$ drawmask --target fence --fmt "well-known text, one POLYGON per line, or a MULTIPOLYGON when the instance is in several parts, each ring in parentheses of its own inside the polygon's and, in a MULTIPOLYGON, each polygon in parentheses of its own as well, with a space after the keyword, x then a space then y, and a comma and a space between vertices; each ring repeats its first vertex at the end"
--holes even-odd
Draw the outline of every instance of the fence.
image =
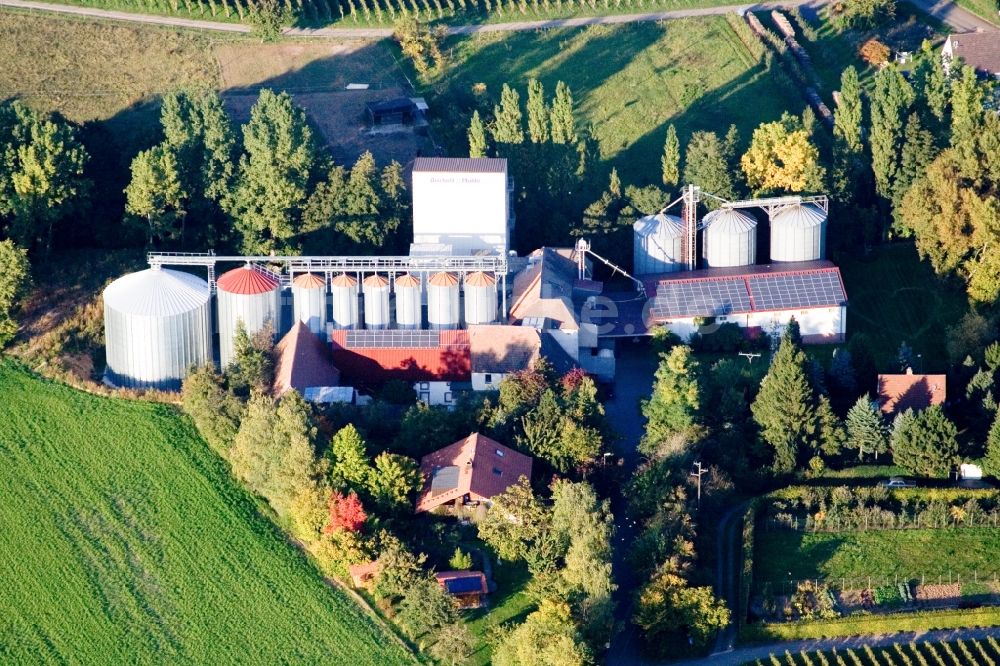
POLYGON ((884 530, 1000 527, 1000 511, 968 513, 964 516, 938 512, 899 513, 883 510, 874 511, 859 511, 844 515, 827 515, 822 519, 818 519, 811 515, 806 517, 785 513, 770 516, 762 521, 765 531, 786 530, 808 532, 838 532, 884 530))
MULTIPOLYGON (((895 586, 902 584, 923 586, 936 585, 976 585, 991 585, 998 591, 975 589, 974 594, 989 594, 1000 593, 1000 570, 992 571, 974 569, 965 573, 951 571, 931 573, 927 572, 909 575, 881 575, 854 577, 833 577, 763 581, 754 581, 754 592, 759 594, 768 588, 771 594, 780 595, 792 594, 802 583, 810 583, 824 586, 832 591, 847 591, 872 590, 880 587, 895 586)), ((954 594, 955 597, 969 595, 954 594)))

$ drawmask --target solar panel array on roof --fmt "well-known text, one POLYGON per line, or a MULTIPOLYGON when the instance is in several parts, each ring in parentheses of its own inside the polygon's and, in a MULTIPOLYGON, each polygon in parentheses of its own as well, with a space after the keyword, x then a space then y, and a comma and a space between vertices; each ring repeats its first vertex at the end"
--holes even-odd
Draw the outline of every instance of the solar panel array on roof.
POLYGON ((697 278, 677 280, 661 280, 656 287, 656 294, 650 311, 654 320, 677 318, 719 316, 757 311, 791 310, 807 308, 840 306, 848 301, 837 269, 780 273, 764 273, 718 278, 697 278))
POLYGON ((434 471, 431 481, 431 497, 453 490, 458 487, 460 472, 458 466, 447 466, 434 471))
POLYGON ((346 344, 348 348, 439 348, 440 344, 440 331, 416 330, 392 329, 390 330, 348 330, 346 337, 346 344))
POLYGON ((655 318, 662 319, 674 317, 719 316, 741 311, 746 312, 752 308, 744 279, 714 279, 710 280, 666 282, 660 284, 651 312, 655 318))
POLYGON ((779 310, 827 306, 843 303, 847 299, 837 272, 828 272, 797 274, 782 274, 748 278, 747 281, 753 295, 755 310, 779 310))
POLYGON ((447 579, 445 582, 446 589, 451 594, 462 594, 482 591, 482 583, 479 576, 467 576, 467 577, 447 579))

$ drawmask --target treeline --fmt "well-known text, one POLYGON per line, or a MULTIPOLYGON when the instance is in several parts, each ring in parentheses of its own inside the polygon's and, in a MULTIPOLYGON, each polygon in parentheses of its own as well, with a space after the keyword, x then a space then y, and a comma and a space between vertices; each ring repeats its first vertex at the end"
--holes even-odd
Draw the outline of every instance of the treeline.
POLYGON ((431 576, 434 570, 473 568, 473 553, 462 547, 469 537, 455 521, 413 515, 414 499, 424 483, 417 459, 479 430, 535 457, 535 480, 567 477, 533 487, 529 478, 521 481, 473 516, 481 539, 500 559, 526 562, 533 579, 527 589, 537 608, 520 625, 503 626, 493 638, 495 664, 532 664, 533 654, 559 655, 559 663, 589 665, 610 637, 613 626, 611 563, 612 520, 608 506, 584 480, 603 456, 608 428, 593 380, 577 370, 559 377, 545 361, 503 379, 498 395, 466 399, 453 411, 419 404, 411 386, 391 381, 369 406, 312 406, 292 390, 275 399, 269 392, 275 370, 270 331, 250 336, 241 328, 236 334, 233 363, 220 375, 211 365, 198 369, 185 380, 182 393, 184 408, 208 443, 228 462, 234 475, 270 506, 279 525, 309 549, 325 572, 346 580, 349 566, 377 560, 378 568, 370 591, 381 608, 413 639, 437 659, 461 664, 476 644, 451 599, 431 576))
POLYGON ((976 303, 990 303, 1000 295, 1000 250, 996 242, 1000 211, 997 199, 1000 174, 1000 119, 992 109, 991 85, 978 79, 974 70, 958 60, 946 67, 939 53, 926 43, 915 59, 909 79, 893 64, 875 73, 873 89, 867 97, 862 94, 855 69, 849 67, 842 76, 840 103, 835 113, 833 186, 840 200, 856 209, 863 223, 854 227, 852 237, 870 244, 889 236, 913 237, 922 258, 928 259, 938 274, 956 274, 965 281, 970 298, 976 303))

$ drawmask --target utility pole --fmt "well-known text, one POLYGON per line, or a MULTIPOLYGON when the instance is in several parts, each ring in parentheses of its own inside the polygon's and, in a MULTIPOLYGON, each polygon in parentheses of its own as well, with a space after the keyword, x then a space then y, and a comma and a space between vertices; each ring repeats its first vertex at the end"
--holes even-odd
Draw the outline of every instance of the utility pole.
POLYGON ((701 477, 707 470, 704 469, 701 462, 699 461, 695 463, 696 471, 691 471, 690 476, 697 478, 697 505, 700 510, 701 488, 701 477))
POLYGON ((742 357, 746 357, 749 364, 752 364, 753 360, 762 356, 761 352, 755 353, 739 352, 738 355, 742 357))

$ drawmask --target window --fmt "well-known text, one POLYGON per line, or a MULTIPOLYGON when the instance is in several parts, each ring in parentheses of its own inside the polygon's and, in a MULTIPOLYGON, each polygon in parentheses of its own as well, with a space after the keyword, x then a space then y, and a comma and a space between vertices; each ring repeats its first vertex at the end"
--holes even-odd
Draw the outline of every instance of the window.
POLYGON ((505 454, 502 450, 498 449, 495 450, 496 455, 500 457, 504 457, 506 455, 505 454))
POLYGON ((429 382, 421 382, 420 385, 420 390, 423 391, 429 391, 430 387, 430 386, 429 382))
POLYGON ((502 476, 502 470, 496 467, 495 466, 492 470, 493 474, 497 476, 502 476))
POLYGON ((485 383, 490 384, 492 383, 492 374, 486 373, 484 379, 485 383))
POLYGON ((445 403, 449 403, 453 402, 453 393, 449 391, 444 393, 444 401, 445 403))

